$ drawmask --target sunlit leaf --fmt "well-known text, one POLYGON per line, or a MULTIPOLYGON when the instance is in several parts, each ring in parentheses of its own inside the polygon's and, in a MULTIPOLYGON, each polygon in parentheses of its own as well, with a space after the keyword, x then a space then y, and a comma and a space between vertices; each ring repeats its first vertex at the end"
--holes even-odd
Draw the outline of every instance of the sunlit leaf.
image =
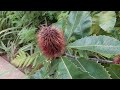
POLYGON ((71 43, 66 47, 71 48, 75 48, 81 50, 86 50, 95 52, 100 53, 102 53, 102 55, 107 54, 115 55, 120 54, 120 41, 112 37, 107 36, 103 36, 102 35, 98 36, 91 36, 80 39, 75 41, 76 42, 71 43))
POLYGON ((101 13, 100 11, 99 18, 99 24, 102 29, 108 32, 111 32, 113 29, 115 25, 116 21, 116 15, 115 11, 102 11, 101 13))

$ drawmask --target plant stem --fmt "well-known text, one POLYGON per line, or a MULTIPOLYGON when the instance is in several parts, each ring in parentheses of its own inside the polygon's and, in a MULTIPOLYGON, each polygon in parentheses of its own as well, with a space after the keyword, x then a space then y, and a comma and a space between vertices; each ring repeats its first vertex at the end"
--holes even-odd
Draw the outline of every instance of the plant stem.
MULTIPOLYGON (((96 62, 109 64, 113 64, 113 61, 100 59, 96 58, 87 58, 90 60, 96 61, 96 62)), ((67 54, 69 53, 65 53, 65 57, 66 56, 73 59, 80 58, 72 55, 67 54)))
POLYGON ((89 58, 89 60, 97 61, 98 62, 102 63, 113 64, 113 61, 100 59, 96 58, 89 58))

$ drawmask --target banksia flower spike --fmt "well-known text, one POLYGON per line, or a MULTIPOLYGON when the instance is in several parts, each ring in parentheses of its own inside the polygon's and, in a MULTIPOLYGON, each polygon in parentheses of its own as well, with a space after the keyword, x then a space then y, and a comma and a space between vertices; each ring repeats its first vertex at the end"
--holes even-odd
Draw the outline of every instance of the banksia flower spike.
POLYGON ((64 32, 63 34, 62 30, 59 29, 54 26, 42 26, 38 32, 37 39, 38 41, 38 45, 44 55, 49 59, 54 59, 58 57, 59 57, 64 54, 65 48, 65 43, 64 32))

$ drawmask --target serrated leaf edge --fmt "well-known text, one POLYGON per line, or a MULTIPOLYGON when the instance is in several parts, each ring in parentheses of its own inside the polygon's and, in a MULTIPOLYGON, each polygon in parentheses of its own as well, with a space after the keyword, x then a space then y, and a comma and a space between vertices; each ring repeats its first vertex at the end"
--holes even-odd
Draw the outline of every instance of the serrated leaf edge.
POLYGON ((108 72, 110 71, 106 71, 108 70, 102 65, 100 64, 102 63, 95 62, 98 63, 102 68, 103 66, 103 68, 108 75, 109 78, 112 79, 110 74, 108 72))

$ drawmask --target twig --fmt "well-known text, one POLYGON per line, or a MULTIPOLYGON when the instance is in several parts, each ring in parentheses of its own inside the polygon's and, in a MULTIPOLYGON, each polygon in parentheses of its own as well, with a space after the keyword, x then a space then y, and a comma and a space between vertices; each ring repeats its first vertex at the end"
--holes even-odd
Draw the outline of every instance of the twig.
POLYGON ((89 60, 97 61, 98 62, 102 63, 113 64, 113 61, 100 59, 96 58, 89 58, 89 60))
MULTIPOLYGON (((87 59, 91 60, 101 63, 113 64, 113 61, 100 59, 96 58, 89 58, 87 59)), ((67 54, 69 53, 65 53, 65 57, 66 56, 70 58, 75 59, 80 58, 72 55, 67 54)))
POLYGON ((74 56, 67 53, 65 53, 65 56, 69 57, 73 59, 80 58, 75 56, 74 56))

